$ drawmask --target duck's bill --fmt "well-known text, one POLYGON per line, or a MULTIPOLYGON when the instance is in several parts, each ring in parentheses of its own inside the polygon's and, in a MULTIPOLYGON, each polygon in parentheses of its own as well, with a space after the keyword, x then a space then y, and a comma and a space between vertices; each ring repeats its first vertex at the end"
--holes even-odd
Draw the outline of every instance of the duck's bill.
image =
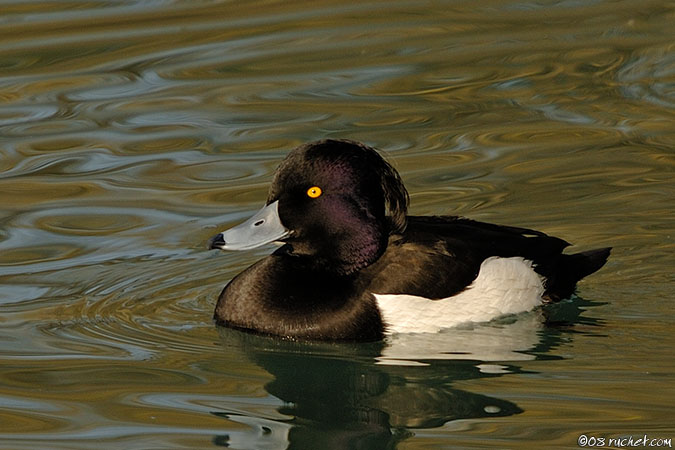
POLYGON ((282 225, 278 212, 278 200, 264 207, 249 219, 241 224, 223 232, 213 237, 210 242, 209 249, 235 250, 247 250, 259 247, 265 244, 281 240, 288 236, 291 232, 282 225))

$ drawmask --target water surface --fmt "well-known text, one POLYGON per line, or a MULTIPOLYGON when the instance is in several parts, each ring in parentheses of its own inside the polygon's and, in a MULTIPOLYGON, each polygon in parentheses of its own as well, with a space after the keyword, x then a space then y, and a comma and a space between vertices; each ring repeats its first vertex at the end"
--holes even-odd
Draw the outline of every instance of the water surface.
POLYGON ((325 448, 574 448, 579 436, 675 438, 673 356, 675 145, 675 40, 673 3, 661 1, 312 2, 139 1, 0 2, 0 446, 4 448, 325 448), (411 194, 413 214, 453 214, 541 230, 573 242, 577 250, 613 245, 614 253, 606 268, 579 284, 579 297, 549 310, 427 336, 400 336, 381 343, 363 345, 290 343, 216 328, 211 319, 215 299, 226 282, 271 249, 232 254, 205 251, 205 241, 219 229, 238 223, 260 207, 276 165, 287 151, 300 143, 327 137, 358 139, 382 150, 401 174, 411 194), (544 313, 555 323, 544 325, 544 313))

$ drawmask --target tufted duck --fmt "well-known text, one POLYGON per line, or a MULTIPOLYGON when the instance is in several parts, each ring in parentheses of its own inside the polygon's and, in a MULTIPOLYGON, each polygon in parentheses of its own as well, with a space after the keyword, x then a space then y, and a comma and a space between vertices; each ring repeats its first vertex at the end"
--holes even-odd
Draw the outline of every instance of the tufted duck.
POLYGON ((561 253, 569 244, 563 240, 529 229, 483 223, 456 216, 407 216, 408 194, 397 172, 373 149, 361 143, 345 140, 324 140, 300 146, 288 154, 277 170, 264 207, 247 221, 212 238, 210 248, 229 250, 245 250, 278 241, 282 246, 235 277, 221 292, 215 311, 216 323, 235 328, 296 339, 372 341, 381 339, 388 333, 413 332, 433 332, 467 322, 484 322, 500 316, 528 311, 544 303, 557 301, 573 295, 577 281, 601 268, 609 257, 610 247, 573 254, 561 253))

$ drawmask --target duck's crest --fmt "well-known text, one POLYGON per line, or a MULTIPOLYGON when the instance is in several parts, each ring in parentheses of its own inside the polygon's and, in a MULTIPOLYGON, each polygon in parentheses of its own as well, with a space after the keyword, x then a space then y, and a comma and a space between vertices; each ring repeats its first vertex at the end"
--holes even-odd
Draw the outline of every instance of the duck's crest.
POLYGON ((405 229, 407 225, 407 210, 409 202, 409 195, 397 171, 386 161, 378 154, 377 155, 383 163, 383 169, 381 175, 381 183, 383 187, 386 204, 391 218, 392 228, 392 232, 402 233, 405 229))
POLYGON ((310 144, 319 146, 347 144, 358 148, 362 151, 361 155, 365 160, 364 166, 372 168, 373 175, 379 175, 384 198, 387 210, 391 218, 391 233, 400 233, 404 231, 407 225, 407 211, 409 203, 409 195, 397 170, 380 155, 377 150, 360 142, 344 139, 327 139, 310 144))

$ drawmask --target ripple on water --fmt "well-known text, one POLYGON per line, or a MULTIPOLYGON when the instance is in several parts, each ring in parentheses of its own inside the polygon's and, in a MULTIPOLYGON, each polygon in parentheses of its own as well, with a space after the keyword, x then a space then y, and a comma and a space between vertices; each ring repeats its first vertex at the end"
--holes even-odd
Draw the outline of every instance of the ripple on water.
POLYGON ((190 197, 201 202, 214 203, 213 196, 227 197, 229 191, 236 187, 232 194, 238 196, 237 190, 249 190, 251 186, 269 182, 277 161, 266 153, 242 153, 235 156, 213 152, 203 140, 182 137, 174 139, 138 141, 118 149, 106 148, 89 148, 74 141, 60 147, 57 142, 34 144, 27 148, 20 147, 5 162, 4 172, 0 173, 0 186, 5 189, 1 195, 6 206, 24 207, 28 205, 51 204, 56 206, 58 202, 94 202, 98 199, 116 197, 115 203, 129 201, 134 192, 144 192, 149 205, 154 192, 162 196, 161 202, 177 202, 182 198, 190 197), (138 179, 143 179, 143 185, 139 186, 138 179), (213 153, 211 157, 205 157, 205 153, 213 153), (177 195, 166 195, 168 191, 177 195))
POLYGON ((23 246, 21 248, 5 249, 0 258, 0 266, 6 266, 29 265, 39 262, 47 262, 76 258, 84 253, 82 249, 79 245, 69 244, 49 244, 37 243, 33 245, 23 246))
POLYGON ((3 284, 0 293, 0 305, 8 305, 14 303, 20 303, 31 302, 46 297, 46 296, 50 289, 47 287, 31 285, 7 284, 3 284))
MULTIPOLYGON (((221 276, 220 270, 216 275, 212 265, 205 264, 204 252, 198 252, 199 256, 143 257, 129 257, 97 262, 78 263, 69 268, 76 282, 71 282, 68 295, 58 295, 58 280, 63 278, 63 270, 41 274, 41 282, 54 284, 50 288, 42 287, 42 292, 34 292, 32 296, 41 295, 42 299, 39 310, 29 301, 11 303, 12 312, 31 322, 30 333, 34 334, 25 344, 18 347, 2 345, 4 354, 34 360, 70 358, 112 360, 150 360, 162 357, 168 352, 176 359, 181 353, 206 355, 219 350, 212 343, 217 338, 210 314, 203 314, 212 308, 215 294, 212 285, 204 282, 221 276), (194 276, 193 269, 203 267, 201 275, 194 276)), ((19 340, 27 339, 25 328, 19 336, 19 340)))
MULTIPOLYGON (((200 238, 184 236, 194 231, 194 225, 188 225, 193 217, 152 208, 136 207, 111 207, 91 206, 85 205, 77 207, 53 208, 49 207, 24 213, 13 214, 7 222, 11 225, 0 243, 0 259, 3 265, 3 274, 39 273, 84 266, 118 258, 132 258, 142 256, 160 256, 181 254, 187 247, 191 247, 191 241, 200 238), (147 240, 148 235, 155 235, 154 239, 147 240), (160 230, 155 233, 151 230, 160 230)), ((227 214, 209 218, 213 221, 227 220, 227 214)))
POLYGON ((64 212, 61 208, 58 213, 37 218, 32 224, 38 228, 63 235, 87 236, 96 235, 109 235, 136 228, 141 226, 144 222, 140 217, 128 214, 110 214, 109 210, 105 210, 105 214, 92 214, 89 208, 79 210, 74 208, 69 211, 64 212))
POLYGON ((3 133, 7 131, 12 135, 12 126, 15 125, 44 120, 53 117, 59 112, 59 108, 53 105, 43 104, 44 105, 32 104, 28 105, 4 106, 0 115, 0 126, 3 126, 3 133))
POLYGON ((675 55, 672 50, 672 43, 643 49, 636 53, 621 66, 616 73, 617 80, 620 84, 621 92, 629 99, 641 102, 647 101, 657 106, 672 109, 675 105, 675 92, 672 86, 672 80, 675 75, 675 55))

